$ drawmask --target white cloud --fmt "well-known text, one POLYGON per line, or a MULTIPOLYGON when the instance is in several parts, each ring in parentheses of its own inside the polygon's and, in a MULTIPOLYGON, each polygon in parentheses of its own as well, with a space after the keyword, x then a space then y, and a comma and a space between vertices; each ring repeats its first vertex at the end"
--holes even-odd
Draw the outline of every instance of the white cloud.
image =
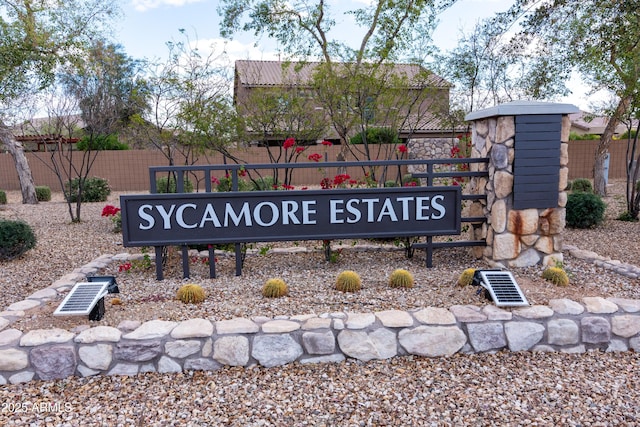
POLYGON ((261 47, 257 47, 252 43, 245 43, 235 40, 227 40, 219 38, 211 39, 200 39, 191 43, 191 47, 197 47, 203 55, 207 55, 212 52, 217 55, 224 55, 232 63, 236 60, 248 59, 255 60, 278 60, 278 53, 274 51, 268 51, 261 47))
POLYGON ((131 3, 136 11, 142 12, 159 7, 165 5, 179 7, 192 3, 196 3, 205 0, 132 0, 131 3))
MULTIPOLYGON (((355 3, 361 3, 367 6, 369 6, 373 4, 375 2, 372 0, 352 0, 354 4, 355 3)), ((335 3, 337 4, 341 2, 337 1, 335 3)))

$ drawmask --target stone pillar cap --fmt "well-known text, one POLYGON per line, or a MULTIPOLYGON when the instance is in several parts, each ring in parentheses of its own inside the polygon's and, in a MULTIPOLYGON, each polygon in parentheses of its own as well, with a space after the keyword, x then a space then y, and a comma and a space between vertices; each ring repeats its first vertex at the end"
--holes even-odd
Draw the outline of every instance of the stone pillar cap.
POLYGON ((465 121, 472 121, 497 116, 528 115, 555 114, 565 114, 576 113, 580 111, 578 107, 572 104, 521 100, 497 105, 489 108, 472 112, 465 116, 465 121))

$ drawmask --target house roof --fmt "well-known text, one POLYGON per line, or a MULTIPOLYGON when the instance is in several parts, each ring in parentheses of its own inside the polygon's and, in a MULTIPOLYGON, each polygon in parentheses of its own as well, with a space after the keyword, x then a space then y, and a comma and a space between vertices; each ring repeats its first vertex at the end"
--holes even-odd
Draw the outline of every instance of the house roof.
MULTIPOLYGON (((235 62, 236 78, 239 84, 249 87, 275 87, 293 83, 303 86, 308 86, 316 67, 322 63, 316 62, 294 62, 272 61, 238 60, 235 62)), ((418 64, 392 64, 393 71, 396 75, 406 77, 410 82, 419 80, 420 73, 426 70, 418 64)), ((434 87, 447 88, 451 86, 449 82, 434 73, 430 73, 425 81, 416 83, 414 88, 434 87)))
MULTIPOLYGON (((597 116, 589 112, 581 111, 570 115, 569 115, 572 125, 572 129, 587 134, 602 134, 609 120, 609 117, 597 116)), ((627 131, 627 126, 622 123, 616 127, 615 132, 617 134, 621 134, 627 131)), ((636 128, 638 121, 634 119, 632 127, 636 128)))

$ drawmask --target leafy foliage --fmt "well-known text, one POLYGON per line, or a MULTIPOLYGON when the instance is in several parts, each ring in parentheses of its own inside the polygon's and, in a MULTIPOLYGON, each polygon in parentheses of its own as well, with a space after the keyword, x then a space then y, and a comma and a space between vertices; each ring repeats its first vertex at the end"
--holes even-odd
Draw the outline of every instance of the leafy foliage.
POLYGON ((81 178, 75 178, 65 184, 65 195, 69 203, 78 202, 79 199, 82 202, 105 202, 111 191, 107 180, 97 177, 89 177, 84 180, 82 187, 81 195, 79 198, 81 178))
POLYGON ((593 193, 577 192, 568 195, 566 207, 566 222, 568 227, 582 229, 595 227, 603 222, 606 206, 601 197, 593 193))
POLYGON ((571 191, 576 192, 594 193, 593 192, 593 186, 590 180, 586 178, 577 178, 571 182, 571 191))
POLYGON ((366 142, 368 144, 396 144, 400 143, 397 131, 389 128, 382 128, 370 127, 365 132, 361 132, 352 137, 350 141, 351 144, 362 144, 366 142))
POLYGON ((17 258, 36 246, 36 237, 31 227, 26 222, 19 220, 0 220, 0 261, 5 261, 17 258))
POLYGON ((0 204, 6 204, 7 202, 7 196, 5 191, 4 190, 0 190, 0 204))
POLYGON ((35 188, 37 200, 40 201, 50 201, 51 199, 51 189, 47 186, 36 186, 35 188))
POLYGON ((82 151, 93 150, 98 150, 102 151, 107 150, 128 150, 129 146, 125 143, 119 142, 117 135, 113 134, 109 135, 85 136, 76 144, 77 149, 82 151))
MULTIPOLYGON (((168 177, 164 176, 157 179, 156 182, 156 188, 157 192, 161 194, 168 193, 177 193, 177 182, 176 178, 172 175, 168 177)), ((184 179, 184 192, 189 193, 193 192, 193 183, 188 179, 184 179)))
POLYGON ((637 65, 640 61, 640 28, 637 11, 640 5, 637 0, 626 1, 574 0, 547 2, 536 0, 517 0, 507 11, 496 16, 487 27, 504 35, 512 31, 515 24, 521 29, 511 37, 508 54, 512 56, 524 56, 529 58, 526 86, 532 98, 540 99, 568 93, 566 84, 576 71, 588 83, 593 94, 602 89, 613 95, 611 104, 607 111, 608 121, 595 152, 594 189, 597 195, 606 195, 604 168, 607 151, 618 125, 631 112, 637 112, 640 98, 640 69, 637 65))
POLYGON ((578 134, 574 132, 570 132, 569 139, 571 141, 575 141, 575 140, 579 141, 592 140, 599 140, 601 139, 601 135, 597 134, 578 134))

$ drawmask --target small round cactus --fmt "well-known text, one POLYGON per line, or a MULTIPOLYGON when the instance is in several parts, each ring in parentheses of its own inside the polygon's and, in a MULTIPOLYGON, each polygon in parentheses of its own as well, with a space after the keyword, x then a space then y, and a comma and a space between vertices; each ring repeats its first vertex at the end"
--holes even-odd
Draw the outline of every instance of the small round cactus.
POLYGON ((360 277, 356 272, 349 270, 345 270, 338 275, 335 286, 338 291, 345 292, 355 292, 361 290, 361 281, 360 277))
POLYGON ((542 274, 542 278, 550 282, 559 286, 567 286, 569 283, 569 279, 567 274, 562 268, 556 267, 549 267, 544 270, 542 274))
POLYGON ((288 288, 286 283, 282 279, 278 278, 272 278, 267 280, 263 287, 262 292, 263 296, 270 298, 275 298, 285 296, 288 292, 288 288))
POLYGON ((404 269, 396 269, 391 273, 389 280, 389 286, 393 288, 412 288, 414 284, 414 278, 412 274, 408 271, 404 269))
POLYGON ((460 275, 458 279, 457 284, 458 286, 463 287, 471 285, 475 273, 475 269, 473 268, 466 268, 460 275))
POLYGON ((177 292, 176 298, 186 304, 191 303, 195 304, 203 302, 205 298, 205 293, 202 287, 196 284, 186 284, 179 288, 177 292))

